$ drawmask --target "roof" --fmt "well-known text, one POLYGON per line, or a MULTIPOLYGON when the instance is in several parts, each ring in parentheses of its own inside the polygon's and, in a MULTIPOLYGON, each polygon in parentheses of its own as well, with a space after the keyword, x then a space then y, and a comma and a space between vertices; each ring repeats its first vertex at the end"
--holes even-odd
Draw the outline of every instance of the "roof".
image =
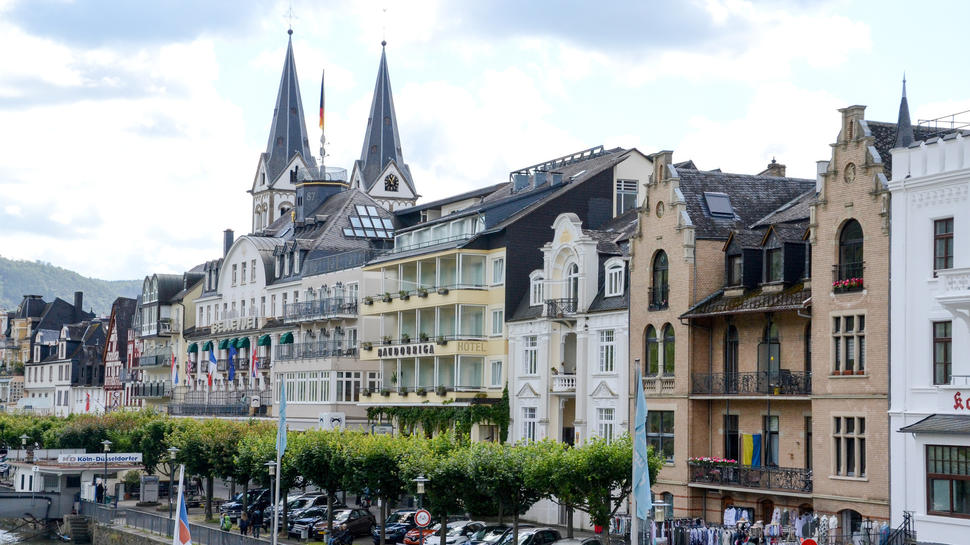
POLYGON ((508 181, 486 186, 456 195, 410 207, 399 209, 394 211, 395 215, 404 215, 440 207, 447 204, 477 197, 484 197, 508 185, 508 181))
POLYGON ((36 295, 25 295, 21 303, 18 307, 14 317, 18 319, 29 318, 37 318, 42 315, 47 305, 42 296, 36 295))
POLYGON ((680 318, 694 318, 710 316, 747 313, 752 312, 771 312, 803 309, 805 301, 811 297, 811 290, 809 286, 799 283, 777 292, 767 291, 762 287, 751 290, 745 290, 742 295, 730 297, 725 295, 725 289, 718 290, 693 306, 680 318))
POLYGON ((95 314, 78 309, 78 314, 75 314, 74 305, 60 298, 56 298, 53 302, 49 303, 45 309, 37 326, 37 330, 45 329, 58 331, 66 324, 76 323, 79 320, 89 320, 95 318, 95 314))
POLYGON ((807 220, 810 216, 810 206, 815 201, 816 195, 815 187, 798 196, 774 210, 764 217, 755 222, 751 227, 757 227, 772 224, 786 223, 807 220))
POLYGON ((935 414, 927 417, 920 421, 901 428, 897 431, 907 433, 923 433, 956 434, 965 435, 970 434, 970 415, 942 414, 935 414))
MULTIPOLYGON (((127 351, 128 345, 127 341, 128 331, 131 327, 133 318, 137 307, 137 301, 131 298, 119 297, 112 303, 111 320, 108 327, 113 327, 117 332, 117 342, 116 347, 118 352, 119 360, 123 362, 127 361, 127 351)), ((110 331, 105 334, 110 335, 110 331)))
POLYGON ((361 154, 358 164, 364 189, 370 191, 377 179, 389 162, 394 161, 412 193, 416 193, 409 168, 404 162, 400 139, 400 134, 396 118, 386 57, 386 43, 382 42, 382 52, 369 115, 365 131, 361 154))
POLYGON ((292 45, 292 30, 290 32, 287 49, 267 145, 264 156, 267 169, 267 178, 272 181, 276 179, 286 167, 293 155, 299 153, 308 165, 315 166, 315 162, 310 152, 301 96, 292 45))
MULTIPOLYGON (((874 146, 879 154, 881 160, 884 165, 884 174, 887 179, 891 179, 892 157, 890 150, 894 148, 896 144, 898 132, 896 123, 892 123, 866 120, 866 124, 870 132, 875 139, 874 146)), ((925 140, 939 134, 939 130, 928 127, 917 126, 913 128, 914 137, 916 141, 921 140, 925 140)))
POLYGON ((814 189, 816 180, 760 175, 753 175, 674 168, 671 174, 679 177, 679 186, 686 203, 688 216, 695 228, 695 239, 725 239, 731 230, 740 229, 757 222, 796 198, 814 189), (723 193, 729 196, 734 213, 734 218, 721 218, 710 215, 704 193, 723 193))
POLYGON ((158 282, 158 302, 162 304, 170 302, 177 293, 183 289, 183 276, 180 274, 154 274, 158 282))

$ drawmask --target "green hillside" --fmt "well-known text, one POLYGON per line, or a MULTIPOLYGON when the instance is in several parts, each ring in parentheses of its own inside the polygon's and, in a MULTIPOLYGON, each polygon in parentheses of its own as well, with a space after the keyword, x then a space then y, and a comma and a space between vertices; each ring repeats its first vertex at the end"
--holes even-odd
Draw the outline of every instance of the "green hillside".
POLYGON ((141 291, 142 280, 109 281, 84 277, 75 272, 43 262, 35 261, 12 260, 0 257, 0 309, 14 310, 26 294, 42 295, 47 302, 58 296, 72 304, 74 291, 83 291, 84 297, 83 303, 84 311, 94 309, 97 315, 108 315, 113 301, 120 296, 135 298, 141 291))

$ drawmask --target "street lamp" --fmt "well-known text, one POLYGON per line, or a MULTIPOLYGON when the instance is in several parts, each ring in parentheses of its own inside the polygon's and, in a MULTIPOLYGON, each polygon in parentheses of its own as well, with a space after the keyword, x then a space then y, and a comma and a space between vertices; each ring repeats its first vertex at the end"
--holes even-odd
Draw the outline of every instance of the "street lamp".
POLYGON ((110 450, 111 440, 106 439, 100 443, 103 445, 104 455, 104 462, 103 485, 104 490, 103 495, 104 504, 107 504, 107 484, 108 458, 108 454, 110 450))
MULTIPOLYGON (((279 517, 280 516, 278 502, 277 504, 274 499, 273 508, 273 519, 271 523, 272 525, 271 531, 274 535, 278 533, 280 524, 279 517)), ((276 473, 276 461, 270 461, 263 464, 267 467, 270 478, 270 491, 274 491, 274 480, 276 473)))
POLYGON ((169 497, 169 519, 173 518, 173 504, 172 500, 174 489, 174 468, 176 456, 180 449, 173 446, 167 449, 169 454, 170 466, 170 487, 168 495, 169 497))
POLYGON ((21 456, 21 460, 24 460, 25 455, 26 451, 26 443, 29 438, 26 434, 22 434, 20 437, 22 443, 21 456))
MULTIPOLYGON (((423 474, 420 474, 412 481, 416 483, 416 491, 418 495, 418 505, 419 509, 423 509, 423 496, 425 492, 425 485, 429 480, 423 474)), ((425 533, 425 528, 420 528, 420 544, 424 545, 425 533)))

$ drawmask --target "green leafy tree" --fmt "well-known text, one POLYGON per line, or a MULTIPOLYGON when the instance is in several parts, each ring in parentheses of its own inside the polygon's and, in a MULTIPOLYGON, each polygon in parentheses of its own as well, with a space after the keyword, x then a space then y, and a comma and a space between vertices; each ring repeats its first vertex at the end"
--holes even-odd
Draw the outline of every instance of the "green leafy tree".
POLYGON ((296 468, 305 479, 327 494, 327 528, 329 535, 333 535, 333 509, 334 499, 338 491, 345 487, 346 478, 352 466, 352 459, 348 444, 361 436, 351 432, 329 431, 311 431, 304 434, 303 440, 291 455, 296 468))
POLYGON ((385 545, 384 522, 388 515, 388 504, 399 499, 408 487, 401 465, 410 445, 408 440, 387 435, 366 435, 360 434, 349 444, 352 461, 352 470, 348 475, 348 484, 350 489, 358 493, 367 489, 380 500, 380 515, 381 525, 379 545, 385 545))
POLYGON ((414 440, 402 465, 404 478, 412 484, 419 475, 428 480, 425 484, 425 494, 422 500, 424 507, 440 520, 439 535, 442 543, 446 543, 447 524, 449 515, 460 513, 464 506, 464 498, 468 492, 468 488, 473 485, 468 478, 468 450, 458 444, 454 434, 442 434, 426 441, 414 440))
POLYGON ((237 425, 231 422, 220 420, 205 420, 201 421, 185 420, 179 422, 170 433, 169 442, 180 449, 177 458, 180 463, 184 463, 189 473, 203 478, 205 482, 205 517, 208 521, 213 519, 212 501, 215 476, 223 476, 229 473, 228 466, 232 463, 235 447, 239 439, 237 425))

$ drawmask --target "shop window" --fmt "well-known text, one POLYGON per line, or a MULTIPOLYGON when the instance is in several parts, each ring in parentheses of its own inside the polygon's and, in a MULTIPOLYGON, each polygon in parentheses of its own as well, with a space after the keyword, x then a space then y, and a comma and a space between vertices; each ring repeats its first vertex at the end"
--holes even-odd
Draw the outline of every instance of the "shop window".
POLYGON ((970 447, 959 446, 926 445, 926 469, 927 513, 935 515, 970 518, 970 447))

